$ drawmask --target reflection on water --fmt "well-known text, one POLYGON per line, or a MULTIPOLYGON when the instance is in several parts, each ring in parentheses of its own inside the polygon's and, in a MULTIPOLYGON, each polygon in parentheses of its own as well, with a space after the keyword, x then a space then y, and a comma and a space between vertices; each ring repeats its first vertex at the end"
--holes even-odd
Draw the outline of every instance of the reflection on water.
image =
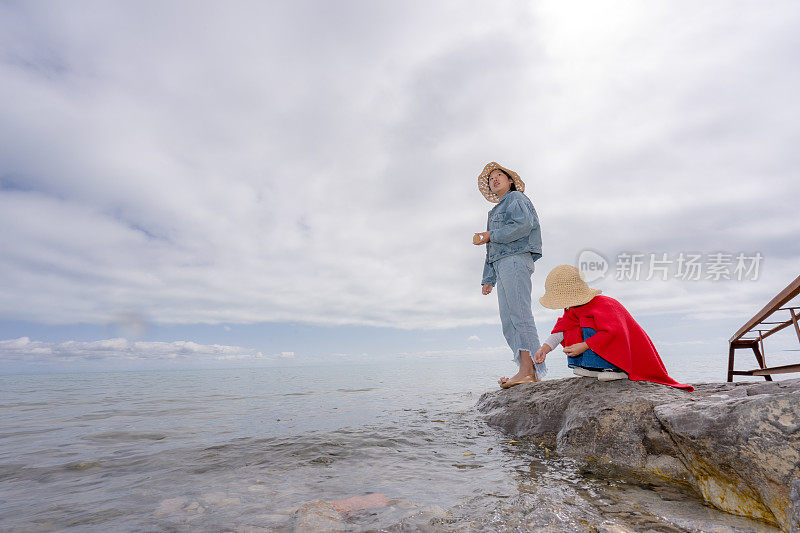
POLYGON ((0 530, 51 531, 73 528, 77 531, 224 531, 293 530, 297 528, 402 531, 434 528, 438 530, 665 531, 775 531, 769 527, 710 509, 687 489, 608 473, 601 476, 585 471, 580 463, 557 456, 542 444, 504 435, 485 425, 473 406, 481 393, 494 386, 496 362, 470 362, 459 365, 424 363, 387 369, 373 366, 341 368, 334 367, 32 376, 0 376, 2 419, 0 423, 0 530))

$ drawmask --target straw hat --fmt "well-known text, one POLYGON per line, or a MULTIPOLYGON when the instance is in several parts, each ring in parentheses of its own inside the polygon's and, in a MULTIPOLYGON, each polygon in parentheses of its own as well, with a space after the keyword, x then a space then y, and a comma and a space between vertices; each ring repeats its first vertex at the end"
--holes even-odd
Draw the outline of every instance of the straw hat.
POLYGON ((510 176, 514 183, 517 191, 524 192, 525 185, 517 173, 502 166, 495 162, 489 162, 484 168, 478 178, 478 186, 480 191, 488 201, 495 203, 498 203, 501 198, 491 191, 488 181, 488 176, 493 170, 498 169, 505 171, 510 176))
POLYGON ((584 280, 582 272, 574 266, 565 264, 554 267, 547 276, 545 283, 545 294, 538 300, 544 307, 555 309, 578 306, 587 303, 597 295, 601 294, 602 290, 590 288, 584 280))

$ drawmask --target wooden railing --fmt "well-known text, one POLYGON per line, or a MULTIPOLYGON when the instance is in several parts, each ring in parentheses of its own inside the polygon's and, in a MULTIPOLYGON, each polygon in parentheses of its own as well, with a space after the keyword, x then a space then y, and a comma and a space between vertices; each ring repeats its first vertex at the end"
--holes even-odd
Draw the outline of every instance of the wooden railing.
POLYGON ((727 381, 732 383, 734 375, 762 376, 768 381, 772 381, 772 374, 800 372, 800 364, 793 364, 766 368, 763 340, 768 337, 792 325, 800 342, 800 306, 786 306, 790 301, 800 294, 800 275, 776 296, 760 311, 743 325, 729 340, 729 356, 727 381), (744 371, 734 370, 734 355, 736 349, 751 349, 760 368, 744 371), (781 311, 788 311, 788 318, 781 318, 787 314, 781 311))

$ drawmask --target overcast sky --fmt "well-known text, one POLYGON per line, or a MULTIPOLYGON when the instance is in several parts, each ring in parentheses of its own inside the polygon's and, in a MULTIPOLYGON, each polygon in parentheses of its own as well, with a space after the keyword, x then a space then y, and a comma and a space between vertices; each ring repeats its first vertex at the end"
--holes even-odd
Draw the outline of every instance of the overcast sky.
MULTIPOLYGON (((648 331, 665 358, 677 352, 724 358, 731 333, 800 273, 800 101, 800 4, 794 1, 458 2, 83 2, 0 2, 0 370, 119 368, 131 362, 256 360, 269 363, 370 360, 381 357, 511 357, 500 330, 496 294, 480 295, 484 248, 471 245, 472 232, 484 231, 489 204, 477 190, 477 176, 490 160, 518 171, 540 216, 544 245, 534 278, 534 309, 541 337, 548 335, 557 314, 538 305, 546 274, 555 264, 575 263, 581 250, 592 249, 609 261, 609 272, 591 284, 623 302, 648 331), (614 266, 623 251, 650 255, 699 253, 706 269, 713 253, 761 257, 757 279, 685 280, 671 270, 667 279, 617 280, 614 266)), ((780 349, 798 347, 790 335, 780 349)))

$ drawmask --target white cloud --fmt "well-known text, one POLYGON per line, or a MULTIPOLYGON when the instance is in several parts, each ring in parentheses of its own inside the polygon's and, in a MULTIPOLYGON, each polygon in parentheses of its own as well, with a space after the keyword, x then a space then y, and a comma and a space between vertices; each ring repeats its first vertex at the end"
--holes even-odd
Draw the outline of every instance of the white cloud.
POLYGON ((476 335, 472 335, 466 340, 471 341, 480 341, 480 337, 476 335))
POLYGON ((271 361, 294 356, 293 352, 283 352, 276 354, 265 354, 259 351, 247 348, 215 344, 205 345, 189 341, 156 342, 131 341, 124 338, 117 338, 86 342, 77 341, 51 342, 33 341, 27 337, 21 337, 16 339, 0 340, 0 363, 40 363, 90 361, 105 360, 109 361, 152 360, 191 360, 195 362, 219 360, 266 360, 271 361))
MULTIPOLYGON (((799 223, 794 216, 800 183, 796 181, 800 78, 796 64, 800 10, 794 2, 773 2, 768 10, 754 4, 663 2, 602 4, 547 1, 534 4, 462 2, 429 4, 346 2, 323 12, 304 4, 255 3, 237 10, 217 4, 92 4, 92 9, 26 3, 0 6, 0 236, 1 318, 55 324, 82 322, 127 323, 126 337, 142 336, 148 324, 235 323, 274 321, 436 328, 496 323, 496 300, 478 294, 484 249, 470 245, 471 233, 483 228, 488 205, 476 190, 475 177, 489 159, 519 170, 543 222, 545 255, 537 264, 534 294, 540 294, 548 268, 572 260, 586 246, 610 255, 620 251, 760 251, 766 256, 762 283, 612 283, 602 287, 640 313, 678 313, 696 318, 749 315, 796 275, 799 223)), ((189 346, 169 346, 167 353, 185 353, 189 346)))

